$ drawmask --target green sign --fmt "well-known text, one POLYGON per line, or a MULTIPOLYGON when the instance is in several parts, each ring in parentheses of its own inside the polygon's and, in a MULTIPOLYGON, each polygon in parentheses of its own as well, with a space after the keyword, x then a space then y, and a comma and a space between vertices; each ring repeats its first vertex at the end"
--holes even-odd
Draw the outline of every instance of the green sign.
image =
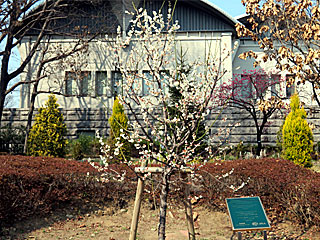
POLYGON ((259 197, 245 197, 243 198, 232 198, 226 199, 229 215, 231 219, 233 231, 252 230, 266 230, 271 229, 270 225, 263 207, 261 201, 259 197))

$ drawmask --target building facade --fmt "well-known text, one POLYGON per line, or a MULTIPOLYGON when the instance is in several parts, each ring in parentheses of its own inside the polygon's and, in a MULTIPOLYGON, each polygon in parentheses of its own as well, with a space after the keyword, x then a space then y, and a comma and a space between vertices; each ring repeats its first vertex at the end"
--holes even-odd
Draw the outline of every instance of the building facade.
MULTIPOLYGON (((165 16, 170 6, 174 8, 173 21, 178 20, 180 27, 176 35, 178 45, 185 53, 185 57, 191 61, 204 56, 208 53, 223 57, 226 52, 232 52, 222 64, 227 73, 224 78, 224 82, 232 79, 234 74, 242 75, 245 71, 254 70, 252 59, 243 60, 238 57, 241 53, 251 50, 262 56, 263 54, 256 43, 249 39, 239 39, 236 34, 235 25, 240 22, 245 23, 246 16, 235 19, 210 2, 205 0, 177 1, 176 5, 172 6, 175 1, 150 1, 142 0, 126 1, 108 0, 92 5, 91 1, 74 1, 78 10, 67 19, 57 23, 60 27, 59 34, 50 36, 50 46, 54 49, 46 54, 51 54, 58 49, 71 49, 76 43, 77 39, 69 34, 63 34, 90 28, 91 35, 96 33, 96 38, 90 42, 88 48, 64 60, 50 64, 46 68, 46 78, 42 79, 39 85, 39 90, 46 93, 37 94, 35 108, 43 106, 48 97, 49 92, 56 92, 59 105, 63 109, 71 138, 83 133, 92 134, 97 130, 107 129, 107 122, 110 112, 101 113, 105 109, 112 109, 113 102, 115 95, 120 94, 116 84, 121 80, 121 75, 113 65, 108 48, 114 39, 117 29, 117 25, 121 27, 124 37, 130 26, 131 15, 127 15, 124 11, 134 11, 132 4, 144 8, 149 12, 162 10, 165 16)), ((309 105, 315 104, 312 99, 308 85, 304 86, 303 91, 294 85, 288 86, 284 82, 272 89, 284 98, 288 98, 298 89, 302 101, 309 105)), ((231 142, 235 143, 242 141, 249 143, 255 142, 255 135, 252 129, 253 125, 246 119, 235 132, 235 136, 231 142)), ((35 55, 21 78, 27 80, 35 79, 41 56, 40 50, 39 54, 35 55)), ((22 85, 20 107, 22 112, 29 108, 33 84, 22 85)), ((274 62, 270 61, 260 65, 257 69, 261 69, 276 78, 283 78, 290 77, 289 73, 276 71, 274 62)), ((279 119, 270 124, 265 143, 275 143, 275 134, 282 120, 283 115, 279 114, 274 117, 279 119)), ((21 58, 25 57, 33 42, 36 30, 24 38, 19 47, 21 58)), ((237 122, 242 118, 231 109, 224 114, 231 115, 230 121, 237 122)), ((147 90, 142 81, 141 86, 141 95, 148 94, 147 90)), ((270 88, 267 95, 273 94, 270 88)))

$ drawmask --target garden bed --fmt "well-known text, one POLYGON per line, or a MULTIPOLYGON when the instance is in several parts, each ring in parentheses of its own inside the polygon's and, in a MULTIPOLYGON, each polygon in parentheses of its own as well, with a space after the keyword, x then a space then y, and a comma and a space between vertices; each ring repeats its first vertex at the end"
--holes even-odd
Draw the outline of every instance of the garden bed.
MULTIPOLYGON (((103 208, 107 206, 112 208, 113 213, 123 209, 131 209, 131 204, 134 198, 137 177, 127 166, 115 164, 110 166, 110 172, 127 173, 124 181, 111 180, 107 182, 102 182, 97 171, 87 163, 57 158, 52 158, 17 156, 0 156, 0 218, 3 235, 7 232, 8 227, 31 218, 47 216, 63 209, 78 209, 78 215, 82 217, 95 211, 95 209, 86 207, 96 203, 103 208)), ((288 161, 277 159, 266 158, 260 159, 238 160, 210 163, 198 169, 192 180, 192 197, 199 197, 195 202, 197 207, 209 208, 213 211, 226 212, 225 198, 241 196, 260 196, 273 226, 277 226, 287 220, 303 229, 318 229, 320 225, 320 174, 308 169, 302 168, 288 161), (243 183, 247 183, 242 188, 235 192, 230 189, 231 184, 235 188, 243 183)), ((159 184, 155 175, 147 183, 143 201, 148 204, 151 209, 157 208, 159 196, 159 184)), ((172 185, 169 198, 173 210, 180 207, 182 195, 177 182, 172 185)), ((177 180, 177 176, 173 176, 171 180, 177 180)), ((153 215, 158 211, 151 210, 153 215)))

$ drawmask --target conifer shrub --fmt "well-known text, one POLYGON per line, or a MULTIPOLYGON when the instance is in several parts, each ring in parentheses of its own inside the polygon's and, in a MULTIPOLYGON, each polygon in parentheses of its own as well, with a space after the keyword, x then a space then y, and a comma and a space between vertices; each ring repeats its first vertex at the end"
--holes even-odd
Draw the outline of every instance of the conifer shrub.
POLYGON ((37 156, 43 156, 62 157, 65 155, 67 146, 67 141, 65 138, 66 131, 66 127, 63 116, 58 107, 57 100, 54 95, 49 95, 48 101, 45 103, 45 107, 41 107, 39 110, 39 114, 36 115, 35 123, 32 127, 30 131, 27 143, 27 151, 28 155, 37 156))
POLYGON ((298 95, 294 94, 291 98, 291 104, 290 102, 291 111, 286 118, 283 126, 282 133, 282 141, 283 157, 288 160, 292 161, 296 164, 301 165, 305 167, 311 167, 311 154, 313 151, 313 134, 311 129, 306 120, 306 113, 303 107, 300 109, 300 103, 298 95))
POLYGON ((109 122, 110 130, 109 137, 107 141, 107 143, 110 147, 110 155, 116 160, 129 160, 131 155, 131 144, 123 137, 126 133, 127 135, 128 125, 128 118, 125 113, 123 107, 120 102, 118 98, 116 98, 113 105, 112 114, 108 121, 109 122), (123 144, 122 145, 119 152, 115 149, 117 149, 117 143, 123 144))
MULTIPOLYGON (((178 87, 174 86, 169 86, 169 94, 170 96, 168 110, 171 119, 177 118, 179 120, 174 124, 172 124, 172 130, 169 130, 169 134, 176 135, 177 128, 181 130, 180 126, 182 125, 181 123, 185 121, 182 111, 175 105, 179 105, 181 101, 182 103, 184 98, 178 87)), ((200 121, 194 133, 196 137, 195 145, 199 145, 195 150, 196 155, 200 156, 200 160, 201 158, 206 156, 204 155, 208 152, 204 150, 208 147, 208 134, 205 127, 205 121, 200 121)), ((177 56, 177 72, 175 80, 179 83, 183 81, 183 75, 188 76, 192 68, 190 65, 186 64, 186 60, 181 48, 181 53, 177 56)), ((200 106, 195 103, 188 107, 188 113, 193 114, 199 110, 200 110, 200 106)), ((192 142, 194 137, 190 135, 186 142, 192 142)), ((181 152, 185 146, 181 146, 177 151, 181 152)), ((193 91, 192 87, 189 87, 188 91, 192 92, 193 91)), ((183 135, 186 134, 188 130, 187 130, 181 134, 183 135)), ((190 83, 194 80, 189 79, 190 83)))

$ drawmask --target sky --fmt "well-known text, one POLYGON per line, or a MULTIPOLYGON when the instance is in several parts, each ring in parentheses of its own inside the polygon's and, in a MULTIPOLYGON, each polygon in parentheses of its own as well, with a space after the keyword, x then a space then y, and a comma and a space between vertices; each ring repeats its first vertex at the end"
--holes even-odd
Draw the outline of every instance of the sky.
POLYGON ((213 3, 220 8, 233 17, 235 17, 241 15, 245 13, 245 7, 242 5, 241 0, 207 0, 213 3))
MULTIPOLYGON (((245 7, 242 5, 241 0, 209 0, 207 1, 211 2, 220 8, 233 17, 236 17, 245 13, 245 7)), ((10 100, 8 107, 19 107, 19 91, 18 89, 13 93, 14 97, 11 99, 10 100)), ((15 61, 19 62, 19 60, 17 60, 18 57, 14 57, 16 58, 15 61)), ((15 51, 15 54, 18 55, 17 51, 15 51)))

